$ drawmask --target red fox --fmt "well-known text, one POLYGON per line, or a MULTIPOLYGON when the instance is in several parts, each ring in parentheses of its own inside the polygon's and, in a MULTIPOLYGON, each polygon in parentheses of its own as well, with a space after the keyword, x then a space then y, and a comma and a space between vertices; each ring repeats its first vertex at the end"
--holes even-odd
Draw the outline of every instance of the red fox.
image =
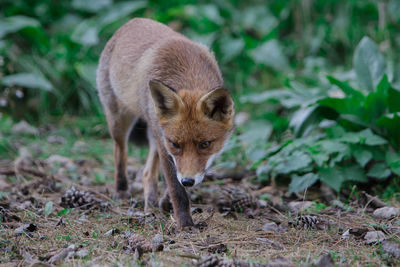
POLYGON ((228 90, 224 89, 222 76, 213 54, 204 46, 193 41, 162 24, 149 19, 134 18, 121 27, 107 43, 101 55, 97 72, 97 88, 107 119, 109 130, 114 142, 115 179, 117 192, 123 194, 127 192, 128 186, 126 176, 127 142, 132 130, 138 125, 146 125, 146 132, 149 148, 149 152, 142 176, 146 211, 157 205, 158 194, 157 189, 159 164, 161 164, 178 227, 192 226, 193 222, 190 212, 190 202, 184 187, 189 187, 201 183, 207 170, 233 132, 234 103, 228 90))

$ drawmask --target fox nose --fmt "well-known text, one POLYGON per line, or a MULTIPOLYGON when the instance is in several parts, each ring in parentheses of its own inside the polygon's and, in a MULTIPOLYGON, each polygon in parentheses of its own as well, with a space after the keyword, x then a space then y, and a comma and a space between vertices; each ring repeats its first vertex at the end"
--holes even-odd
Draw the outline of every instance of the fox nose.
POLYGON ((191 178, 186 177, 181 180, 182 185, 186 187, 190 187, 194 185, 195 181, 195 180, 191 178))

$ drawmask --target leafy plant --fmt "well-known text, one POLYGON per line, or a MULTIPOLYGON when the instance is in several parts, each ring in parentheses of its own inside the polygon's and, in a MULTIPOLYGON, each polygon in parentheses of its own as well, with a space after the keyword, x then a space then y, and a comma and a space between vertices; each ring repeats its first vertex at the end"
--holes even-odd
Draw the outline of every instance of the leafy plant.
POLYGON ((326 76, 331 86, 330 90, 322 90, 308 89, 295 83, 290 83, 288 89, 282 90, 268 91, 261 95, 248 95, 241 98, 242 102, 262 103, 262 101, 278 101, 284 108, 293 109, 290 125, 295 135, 303 138, 288 140, 269 149, 263 150, 261 160, 255 163, 259 180, 265 181, 272 177, 288 176, 292 178, 288 189, 292 192, 301 191, 319 181, 326 183, 338 192, 346 182, 367 182, 368 178, 379 179, 386 179, 393 175, 399 175, 399 156, 396 152, 400 147, 400 126, 399 115, 400 91, 392 86, 385 71, 386 62, 383 56, 379 53, 375 44, 368 38, 363 38, 357 48, 354 57, 354 68, 357 74, 357 83, 365 89, 356 89, 347 82, 343 82, 331 76, 326 76))

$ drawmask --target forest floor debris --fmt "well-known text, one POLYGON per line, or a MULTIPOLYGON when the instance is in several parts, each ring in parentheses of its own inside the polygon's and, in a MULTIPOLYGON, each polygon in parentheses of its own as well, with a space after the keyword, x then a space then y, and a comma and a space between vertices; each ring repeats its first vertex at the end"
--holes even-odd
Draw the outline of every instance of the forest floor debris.
MULTIPOLYGON (((118 200, 113 198, 113 177, 112 145, 110 140, 97 140, 96 148, 101 150, 95 151, 90 138, 79 140, 80 146, 86 149, 72 154, 70 149, 77 141, 64 136, 49 144, 46 137, 39 145, 36 139, 15 140, 15 158, 0 160, 0 213, 1 217, 0 260, 1 264, 30 265, 35 263, 75 265, 79 264, 124 265, 135 263, 142 266, 160 265, 166 266, 323 266, 327 263, 337 266, 392 265, 399 264, 399 237, 400 233, 399 202, 395 200, 384 202, 369 193, 361 192, 359 199, 347 196, 333 200, 329 204, 321 193, 310 190, 304 195, 289 194, 286 187, 268 185, 264 187, 251 183, 251 178, 246 177, 231 179, 222 175, 207 178, 201 186, 190 190, 193 218, 197 228, 178 230, 174 219, 157 210, 146 215, 143 210, 143 196, 139 179, 130 183, 136 185, 132 199, 118 200)), ((130 174, 140 176, 143 158, 135 152, 129 156, 130 174)), ((164 190, 164 183, 160 182, 160 191, 164 190)))

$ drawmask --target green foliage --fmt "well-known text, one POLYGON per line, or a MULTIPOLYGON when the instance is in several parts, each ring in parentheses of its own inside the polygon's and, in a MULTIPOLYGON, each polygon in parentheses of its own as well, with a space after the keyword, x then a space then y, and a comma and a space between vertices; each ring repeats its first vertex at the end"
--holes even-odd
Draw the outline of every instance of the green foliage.
POLYGON ((386 179, 393 175, 398 175, 399 154, 392 152, 400 149, 398 113, 399 109, 398 100, 399 91, 393 87, 385 73, 384 67, 387 63, 382 55, 378 52, 375 44, 369 38, 364 38, 357 47, 354 58, 354 68, 357 74, 355 82, 362 86, 366 86, 367 90, 360 90, 355 88, 348 82, 341 81, 331 76, 326 77, 332 87, 331 90, 340 90, 339 96, 326 91, 319 90, 316 94, 310 89, 291 83, 288 88, 267 93, 257 99, 255 95, 248 95, 241 98, 242 102, 252 102, 259 105, 263 101, 278 101, 282 107, 293 110, 290 122, 294 135, 303 137, 284 142, 269 150, 264 150, 264 160, 257 167, 257 173, 260 180, 265 180, 272 176, 288 176, 292 178, 288 189, 292 192, 301 191, 312 185, 318 180, 322 181, 339 192, 345 182, 368 182, 367 178, 386 179))

